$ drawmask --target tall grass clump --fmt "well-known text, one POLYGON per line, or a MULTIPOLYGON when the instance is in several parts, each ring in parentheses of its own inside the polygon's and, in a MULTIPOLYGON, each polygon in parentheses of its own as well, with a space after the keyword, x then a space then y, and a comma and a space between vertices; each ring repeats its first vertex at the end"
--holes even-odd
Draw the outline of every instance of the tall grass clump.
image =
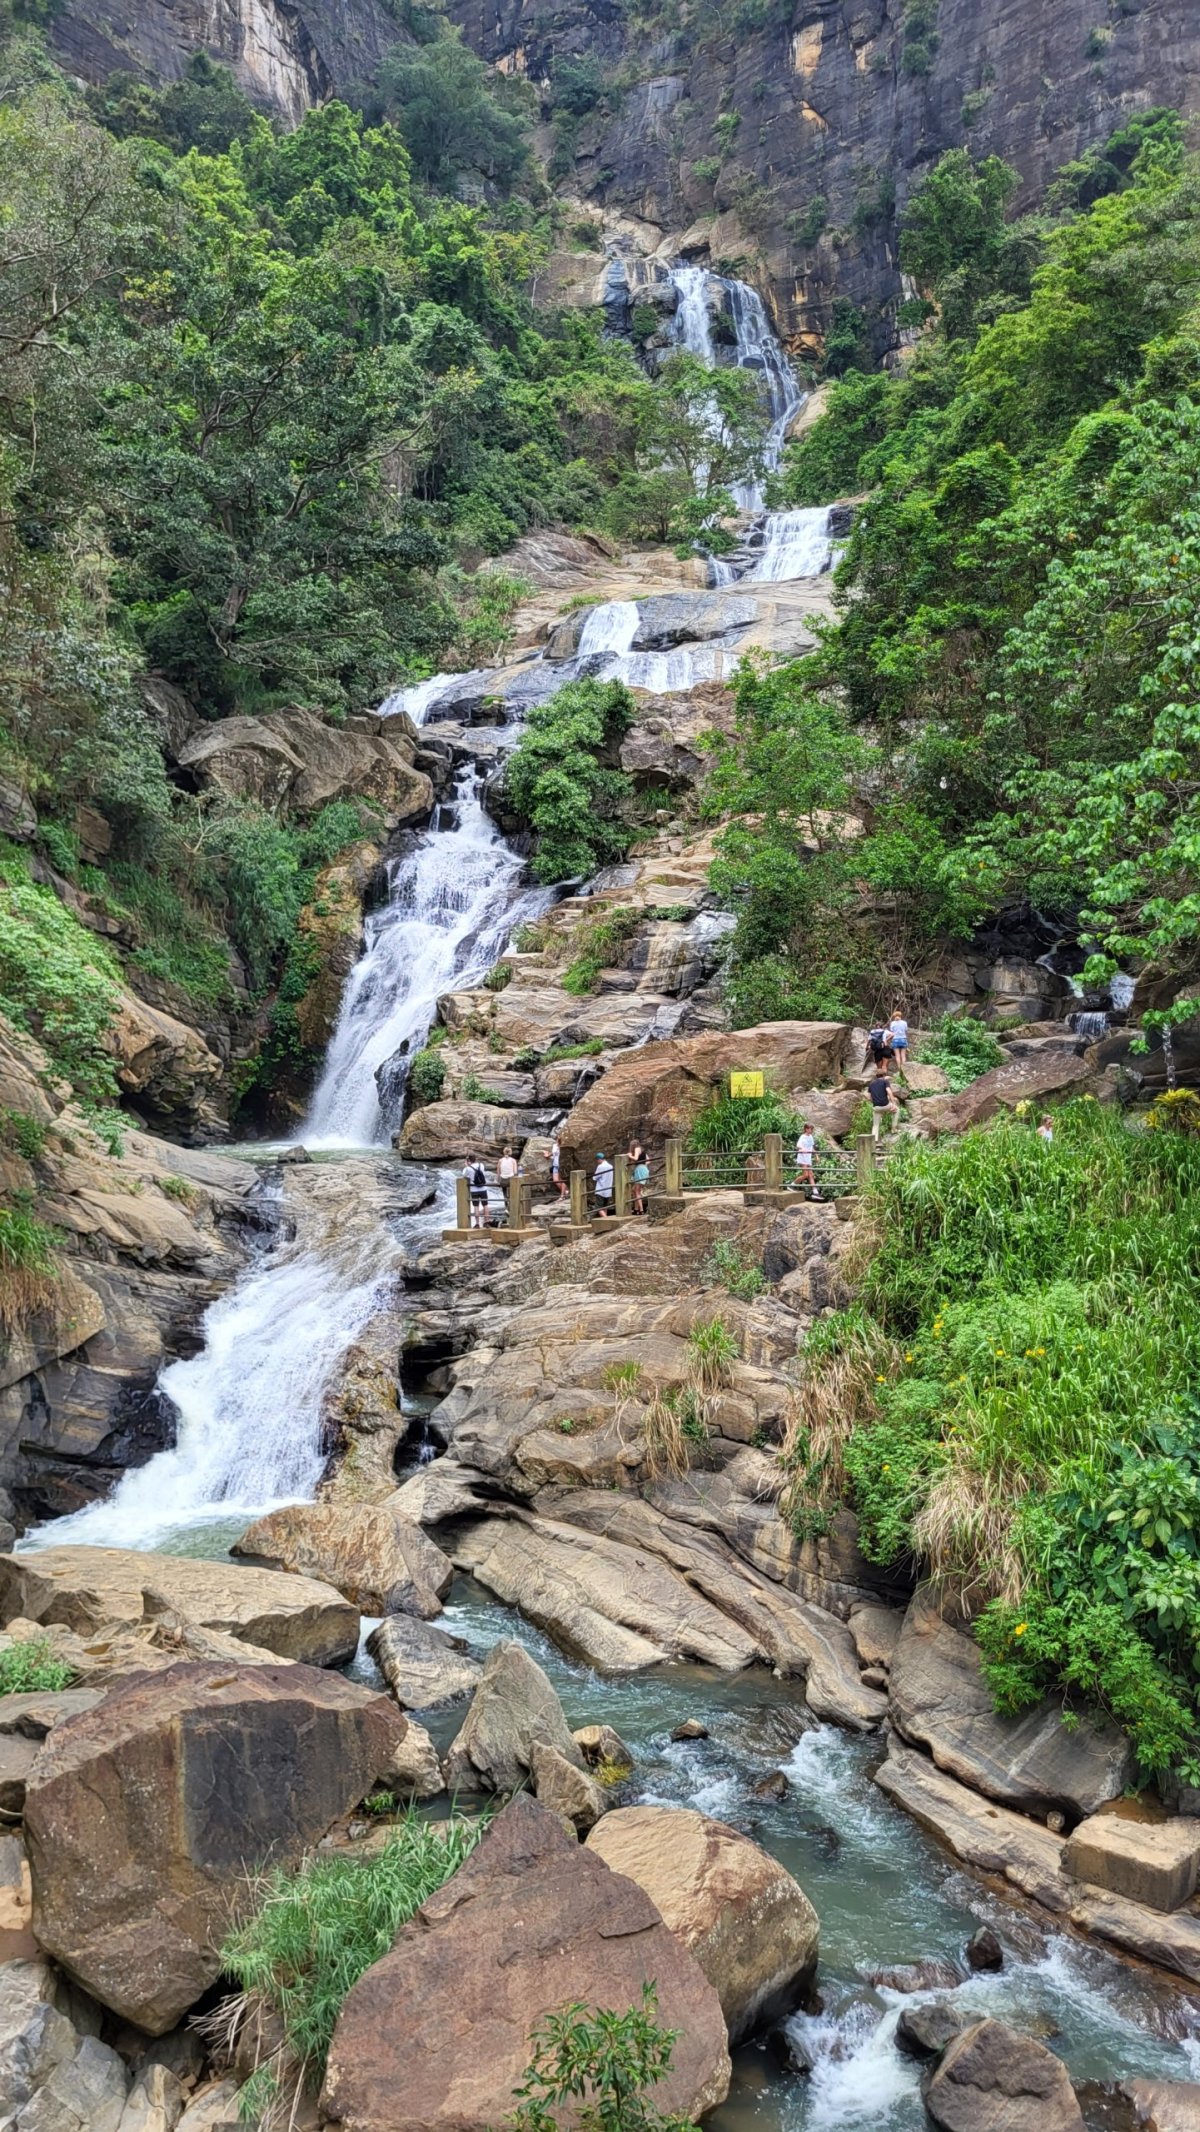
POLYGON ((287 2046, 309 2086, 319 2086, 336 2022, 345 1997, 361 1975, 391 1949, 399 1929, 469 1856, 484 1831, 485 1821, 456 1820, 434 1826, 410 1810, 384 1846, 369 1857, 312 1857, 295 1872, 279 1868, 266 1873, 255 1888, 255 1914, 229 1934, 222 1949, 222 1965, 250 2002, 264 2002, 280 2016, 287 2046))
POLYGON ((13 1194, 8 1205, 0 1208, 0 1326, 9 1332, 30 1318, 49 1298, 57 1270, 55 1232, 34 1216, 32 1195, 23 1189, 13 1194))
POLYGON ((734 1097, 726 1093, 719 1094, 698 1114, 689 1132, 687 1145, 690 1152, 743 1153, 762 1148, 765 1134, 778 1133, 789 1139, 799 1131, 799 1119, 780 1094, 769 1090, 761 1097, 734 1097))
POLYGON ((800 1533, 844 1491, 857 1508, 864 1551, 882 1564, 905 1560, 961 1585, 977 1612, 986 1665, 1002 1707, 1016 1710, 1058 1683, 1125 1724, 1147 1774, 1195 1767, 1200 1636, 1200 1409, 1200 1142, 1187 1134, 1136 1132, 1087 1097, 1058 1111, 1052 1143, 1009 1118, 946 1144, 907 1146, 872 1183, 865 1213, 869 1248, 856 1307, 816 1329, 785 1454, 791 1475, 785 1505, 800 1533))

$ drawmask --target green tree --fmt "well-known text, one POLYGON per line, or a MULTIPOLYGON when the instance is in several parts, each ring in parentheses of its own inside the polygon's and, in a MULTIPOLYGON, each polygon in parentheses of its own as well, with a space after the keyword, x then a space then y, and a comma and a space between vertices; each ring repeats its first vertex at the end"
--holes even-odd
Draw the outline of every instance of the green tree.
POLYGON ((381 64, 370 108, 395 121, 408 147, 416 173, 427 185, 453 188, 463 176, 482 177, 504 194, 523 176, 529 161, 528 128, 522 117, 503 102, 495 74, 466 46, 457 28, 415 47, 396 45, 381 64))
POLYGON ((525 730, 505 769, 504 779, 508 800, 532 827, 538 840, 533 863, 536 877, 545 883, 590 876, 600 866, 624 856, 632 834, 625 814, 632 791, 630 780, 614 765, 620 739, 634 719, 634 701, 621 682, 586 679, 568 683, 546 702, 530 709, 525 730))

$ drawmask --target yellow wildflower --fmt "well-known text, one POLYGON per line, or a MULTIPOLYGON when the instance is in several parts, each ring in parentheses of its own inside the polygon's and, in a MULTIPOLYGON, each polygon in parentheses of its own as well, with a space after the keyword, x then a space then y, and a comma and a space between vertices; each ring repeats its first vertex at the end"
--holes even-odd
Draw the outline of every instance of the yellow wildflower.
POLYGON ((1018 1637, 1022 1636, 1026 1632, 1027 1624, 1021 1623, 1016 1626, 1014 1630, 1014 1635, 1018 1637))
POLYGON ((882 1374, 877 1373, 875 1379, 876 1382, 881 1384, 886 1382, 886 1377, 882 1374))

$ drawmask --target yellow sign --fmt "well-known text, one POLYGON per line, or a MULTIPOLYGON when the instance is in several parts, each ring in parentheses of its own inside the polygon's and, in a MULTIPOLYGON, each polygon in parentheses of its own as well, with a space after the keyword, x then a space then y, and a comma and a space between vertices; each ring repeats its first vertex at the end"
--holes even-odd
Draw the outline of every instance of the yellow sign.
POLYGON ((730 1076, 730 1093, 732 1098, 761 1098, 765 1094, 763 1071, 751 1071, 749 1072, 733 1072, 730 1076))

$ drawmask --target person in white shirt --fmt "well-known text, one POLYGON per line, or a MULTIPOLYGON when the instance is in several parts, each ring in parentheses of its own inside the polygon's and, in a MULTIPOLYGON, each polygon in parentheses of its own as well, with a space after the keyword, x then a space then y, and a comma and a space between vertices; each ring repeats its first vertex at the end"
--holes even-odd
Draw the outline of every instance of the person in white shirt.
POLYGON ((614 1166, 602 1151, 597 1156, 596 1164, 593 1174, 593 1184, 598 1213, 602 1219, 611 1217, 611 1205, 614 1187, 614 1166))
POLYGON ((470 1228, 483 1230, 487 1227, 488 1209, 488 1188, 485 1168, 480 1160, 468 1160, 462 1173, 468 1183, 470 1198, 470 1228))
POLYGON ((565 1195, 567 1188, 561 1172, 561 1152, 559 1140, 556 1136, 552 1142, 550 1154, 550 1169, 551 1181, 560 1200, 565 1195))
POLYGON ((803 1184, 807 1185, 814 1200, 820 1199, 815 1177, 815 1164, 816 1144, 815 1133, 806 1121, 801 1121, 801 1128, 796 1147, 796 1162, 797 1174, 793 1181, 793 1190, 803 1184))
POLYGON ((519 1175, 519 1165, 510 1144, 506 1144, 497 1167, 497 1176, 503 1188, 519 1175))
POLYGON ((1054 1136, 1052 1118, 1050 1114, 1043 1114, 1037 1129, 1037 1136, 1047 1143, 1052 1143, 1054 1136))

